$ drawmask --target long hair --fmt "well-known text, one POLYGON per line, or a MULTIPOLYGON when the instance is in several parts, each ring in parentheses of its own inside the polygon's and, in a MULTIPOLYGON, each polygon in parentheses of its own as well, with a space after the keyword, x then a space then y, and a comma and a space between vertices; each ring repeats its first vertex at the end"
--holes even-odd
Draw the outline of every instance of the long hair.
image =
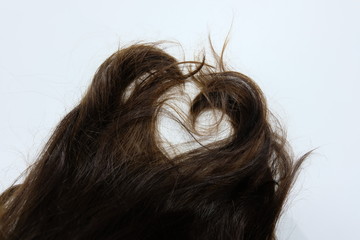
MULTIPOLYGON (((276 239, 275 232, 277 223, 302 163, 310 152, 296 159, 286 139, 285 131, 268 109, 264 95, 258 85, 246 75, 228 69, 223 60, 223 51, 220 56, 211 48, 216 61, 216 67, 206 62, 205 57, 201 60, 180 62, 170 55, 157 43, 138 43, 118 50, 104 61, 96 72, 90 85, 80 101, 58 124, 36 160, 29 168, 25 179, 22 184, 13 185, 0 196, 0 227, 1 237, 8 240, 65 239, 87 240, 92 239, 134 239, 145 240, 174 239, 219 240, 232 239, 247 240, 253 239, 269 240, 276 239), (166 146, 159 130, 160 116, 167 115, 182 127, 198 146, 175 152, 175 144, 166 146), (222 114, 215 127, 226 120, 230 133, 227 137, 204 144, 199 139, 207 136, 198 129, 200 116, 208 111, 222 114), (188 107, 184 114, 175 114, 165 108, 171 100, 181 99, 188 91, 184 90, 189 83, 199 89, 193 97, 189 97, 188 107)), ((181 113, 180 108, 174 108, 176 113, 181 113)))

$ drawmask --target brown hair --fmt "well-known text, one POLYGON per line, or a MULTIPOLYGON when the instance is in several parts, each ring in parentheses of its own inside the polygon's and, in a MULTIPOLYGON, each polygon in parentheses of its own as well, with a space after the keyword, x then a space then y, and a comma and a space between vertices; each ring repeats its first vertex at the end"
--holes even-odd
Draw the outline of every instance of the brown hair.
POLYGON ((59 123, 36 161, 29 168, 23 184, 13 185, 0 196, 0 228, 3 239, 15 240, 46 239, 212 239, 275 239, 275 228, 287 197, 302 163, 310 152, 295 160, 286 139, 284 130, 268 109, 263 93, 254 81, 242 73, 228 70, 223 61, 223 50, 219 57, 212 48, 217 66, 208 65, 205 60, 180 62, 163 50, 158 43, 137 43, 115 52, 100 66, 83 98, 59 123), (183 127, 201 146, 170 155, 171 148, 165 148, 158 128, 159 116, 164 113, 171 114, 165 107, 170 100, 180 98, 185 92, 185 85, 190 83, 198 88, 198 93, 190 101, 188 111, 181 117, 180 108, 174 108, 178 114, 168 115, 183 127), (221 120, 227 119, 232 132, 228 137, 205 144, 201 143, 196 136, 207 136, 197 128, 199 116, 206 111, 221 112, 221 117, 215 126, 219 127, 221 120), (176 95, 173 89, 180 89, 180 94, 176 95))

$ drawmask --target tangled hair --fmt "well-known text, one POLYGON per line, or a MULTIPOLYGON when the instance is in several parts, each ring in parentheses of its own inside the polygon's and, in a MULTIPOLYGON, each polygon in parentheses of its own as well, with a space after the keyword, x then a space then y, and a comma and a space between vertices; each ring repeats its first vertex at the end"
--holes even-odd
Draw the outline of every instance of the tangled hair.
POLYGON ((228 70, 223 61, 223 50, 220 56, 211 48, 216 62, 215 66, 205 63, 205 56, 202 61, 188 61, 180 62, 163 50, 158 43, 137 43, 117 51, 104 61, 97 70, 91 84, 80 101, 59 123, 36 160, 28 169, 24 183, 10 186, 0 197, 0 226, 1 238, 9 240, 58 239, 88 240, 93 239, 130 239, 149 240, 169 239, 220 240, 231 239, 248 240, 253 239, 264 240, 276 239, 275 229, 289 192, 293 185, 302 163, 310 152, 295 160, 285 136, 285 132, 268 109, 262 92, 254 81, 242 73, 228 70), (181 126, 193 140, 176 145, 164 140, 159 130, 162 116, 167 116, 181 126), (208 112, 221 117, 210 129, 219 129, 224 122, 228 123, 229 136, 205 143, 200 141, 211 135, 200 131, 198 120, 208 112), (189 100, 186 111, 175 107, 168 102, 189 100), (185 90, 189 84, 198 89, 192 98, 189 90, 185 90), (183 147, 198 144, 195 148, 183 147))

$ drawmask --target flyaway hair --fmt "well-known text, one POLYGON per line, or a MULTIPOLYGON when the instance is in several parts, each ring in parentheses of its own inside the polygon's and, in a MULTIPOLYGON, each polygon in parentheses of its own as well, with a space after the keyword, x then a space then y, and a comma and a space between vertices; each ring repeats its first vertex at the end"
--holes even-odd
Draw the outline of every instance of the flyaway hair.
POLYGON ((164 51, 158 43, 137 43, 117 51, 104 61, 96 72, 90 85, 80 101, 59 123, 36 160, 29 168, 24 183, 10 186, 0 197, 0 238, 10 240, 60 239, 85 240, 96 239, 173 240, 271 240, 275 239, 276 226, 289 193, 293 185, 302 163, 309 153, 295 159, 286 139, 285 131, 268 109, 264 95, 257 84, 245 74, 227 69, 223 59, 223 53, 219 56, 212 50, 217 66, 209 65, 205 60, 180 62, 164 51), (193 140, 176 145, 166 141, 159 130, 163 122, 161 116, 166 116, 192 136, 193 140), (224 122, 228 124, 225 128, 229 133, 226 137, 205 143, 201 141, 212 134, 200 130, 201 120, 206 112, 220 117, 211 128, 219 130, 224 122), (169 104, 175 99, 187 104, 184 111, 169 104), (188 86, 194 86, 198 91, 191 95, 188 86))

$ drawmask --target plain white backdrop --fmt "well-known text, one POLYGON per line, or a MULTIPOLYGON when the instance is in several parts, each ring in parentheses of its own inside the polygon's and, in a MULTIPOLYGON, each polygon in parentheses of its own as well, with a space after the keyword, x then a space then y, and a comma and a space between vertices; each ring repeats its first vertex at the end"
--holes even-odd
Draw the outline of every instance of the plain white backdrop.
MULTIPOLYGON (((290 1, 286 0, 180 1, 92 1, 86 0, 39 1, 0 0, 0 192, 6 189, 35 158, 58 122, 81 98, 98 66, 119 47, 141 40, 148 41, 166 40, 177 41, 183 45, 186 60, 191 60, 198 51, 209 47, 207 37, 210 33, 216 49, 220 50, 231 25, 230 42, 224 57, 232 68, 249 76, 257 82, 265 93, 270 107, 280 118, 288 131, 288 137, 297 156, 313 148, 319 147, 305 165, 292 194, 286 212, 279 225, 279 239, 311 240, 316 239, 337 240, 360 240, 360 159, 359 155, 360 141, 360 82, 360 2, 356 0, 314 0, 290 1)), ((175 46, 170 48, 181 60, 182 54, 175 46)))

